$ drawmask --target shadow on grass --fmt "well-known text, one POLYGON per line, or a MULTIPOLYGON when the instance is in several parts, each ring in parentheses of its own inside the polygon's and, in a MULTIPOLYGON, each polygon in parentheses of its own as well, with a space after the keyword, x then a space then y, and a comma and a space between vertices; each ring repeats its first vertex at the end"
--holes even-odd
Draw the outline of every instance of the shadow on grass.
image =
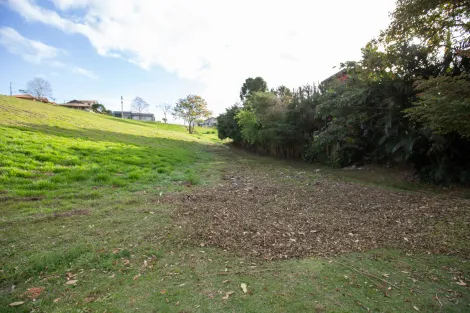
POLYGON ((361 170, 345 170, 331 167, 317 163, 308 163, 304 161, 296 159, 281 159, 273 156, 260 154, 252 151, 247 150, 232 144, 226 144, 232 154, 246 160, 249 163, 280 166, 282 165, 295 168, 301 171, 305 171, 327 176, 332 179, 365 185, 367 185, 406 192, 415 192, 435 194, 451 194, 457 197, 470 198, 469 189, 457 186, 444 188, 439 186, 420 182, 411 182, 405 179, 407 172, 399 168, 388 168, 376 166, 368 167, 361 170))

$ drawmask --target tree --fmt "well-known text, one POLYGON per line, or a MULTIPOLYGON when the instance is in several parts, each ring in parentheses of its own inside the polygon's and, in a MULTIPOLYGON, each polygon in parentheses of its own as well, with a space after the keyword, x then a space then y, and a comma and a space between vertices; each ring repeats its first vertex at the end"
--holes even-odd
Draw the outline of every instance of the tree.
POLYGON ((242 141, 242 137, 237 122, 235 118, 240 109, 236 104, 231 107, 227 108, 225 113, 221 114, 217 117, 217 123, 218 137, 223 140, 227 138, 231 138, 234 143, 240 144, 242 141))
POLYGON ((202 97, 195 95, 189 95, 185 98, 179 99, 175 106, 173 110, 173 115, 184 120, 184 121, 188 123, 188 130, 191 135, 194 131, 194 128, 196 121, 202 118, 208 118, 212 113, 208 110, 206 101, 202 97))
POLYGON ((437 56, 445 56, 441 66, 441 72, 445 73, 451 70, 452 64, 456 62, 455 57, 453 60, 453 54, 459 53, 463 55, 467 55, 470 44, 470 25, 469 21, 470 11, 470 0, 397 0, 397 7, 391 15, 392 19, 391 23, 387 30, 382 34, 381 39, 388 44, 396 43, 401 44, 419 41, 421 46, 426 47, 437 56))
POLYGON ((43 98, 52 97, 52 88, 49 82, 41 78, 35 78, 27 83, 27 85, 26 90, 28 94, 37 98, 43 98))
POLYGON ((173 106, 171 104, 165 103, 157 106, 157 107, 161 109, 164 115, 164 118, 162 120, 165 122, 163 123, 167 123, 167 114, 172 110, 173 106))
POLYGON ((243 101, 248 97, 254 93, 257 92, 266 92, 268 88, 267 89, 267 84, 265 80, 261 77, 251 78, 251 77, 247 79, 246 79, 240 90, 240 99, 243 101))
POLYGON ((110 114, 110 111, 106 109, 104 105, 102 104, 93 104, 92 107, 92 111, 96 113, 103 114, 110 114))
POLYGON ((470 138, 470 79, 469 75, 464 74, 454 77, 448 76, 440 76, 426 80, 422 80, 418 81, 417 90, 421 92, 418 95, 418 101, 414 102, 415 106, 406 110, 408 117, 421 123, 438 134, 442 135, 446 134, 457 133, 462 136, 470 138))
POLYGON ((132 110, 137 112, 141 113, 144 111, 148 110, 149 106, 149 105, 146 101, 139 97, 136 97, 133 101, 131 107, 132 110))

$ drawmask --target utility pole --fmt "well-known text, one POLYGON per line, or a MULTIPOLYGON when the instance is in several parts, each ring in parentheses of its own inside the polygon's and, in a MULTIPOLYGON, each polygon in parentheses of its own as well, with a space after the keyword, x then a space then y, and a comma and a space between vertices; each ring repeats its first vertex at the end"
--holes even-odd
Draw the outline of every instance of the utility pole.
POLYGON ((121 118, 124 118, 123 111, 123 96, 121 96, 121 118))
POLYGON ((10 96, 12 96, 12 84, 10 81, 10 96))

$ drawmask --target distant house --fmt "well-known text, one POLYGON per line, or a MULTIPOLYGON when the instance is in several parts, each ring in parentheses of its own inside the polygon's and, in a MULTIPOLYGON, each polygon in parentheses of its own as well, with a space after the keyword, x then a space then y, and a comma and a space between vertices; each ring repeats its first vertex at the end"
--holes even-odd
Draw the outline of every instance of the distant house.
POLYGON ((212 117, 210 118, 209 118, 202 122, 197 125, 199 126, 208 127, 212 127, 217 125, 217 118, 212 117))
POLYGON ((31 95, 27 94, 21 94, 19 95, 15 95, 11 96, 20 99, 33 101, 37 101, 47 103, 49 103, 49 100, 45 97, 35 97, 31 95))
POLYGON ((92 105, 94 104, 98 104, 98 101, 94 100, 73 100, 63 104, 58 104, 61 106, 81 110, 91 111, 92 109, 92 105))
POLYGON ((142 113, 127 111, 122 111, 124 112, 118 111, 112 111, 112 116, 120 118, 124 117, 122 118, 128 119, 146 121, 150 121, 154 122, 155 121, 155 117, 153 113, 142 113))
POLYGON ((322 84, 328 84, 328 85, 332 84, 336 84, 340 83, 341 84, 345 82, 349 79, 349 77, 346 71, 343 70, 336 73, 323 81, 322 80, 322 84))

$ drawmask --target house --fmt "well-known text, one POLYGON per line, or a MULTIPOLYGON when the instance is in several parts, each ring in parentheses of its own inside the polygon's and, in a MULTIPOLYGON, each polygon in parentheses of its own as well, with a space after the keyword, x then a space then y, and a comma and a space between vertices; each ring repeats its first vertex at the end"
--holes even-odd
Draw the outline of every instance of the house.
POLYGON ((98 104, 98 101, 94 100, 73 100, 63 104, 58 104, 61 106, 62 106, 74 109, 90 111, 92 110, 92 105, 94 104, 98 104))
POLYGON ((127 111, 122 111, 124 112, 118 111, 112 111, 112 116, 120 118, 124 117, 122 118, 128 119, 146 121, 150 121, 154 122, 155 121, 155 117, 153 113, 142 113, 127 111))
POLYGON ((38 101, 46 103, 49 103, 49 100, 45 97, 35 97, 31 95, 27 94, 22 94, 18 95, 15 95, 11 96, 20 99, 34 101, 38 101))
POLYGON ((213 127, 217 125, 217 118, 211 117, 205 120, 201 123, 198 123, 198 126, 209 127, 213 127))
POLYGON ((321 82, 321 84, 327 85, 325 84, 328 84, 329 85, 333 83, 334 84, 340 83, 341 84, 348 80, 349 77, 346 71, 344 70, 338 72, 321 82))

